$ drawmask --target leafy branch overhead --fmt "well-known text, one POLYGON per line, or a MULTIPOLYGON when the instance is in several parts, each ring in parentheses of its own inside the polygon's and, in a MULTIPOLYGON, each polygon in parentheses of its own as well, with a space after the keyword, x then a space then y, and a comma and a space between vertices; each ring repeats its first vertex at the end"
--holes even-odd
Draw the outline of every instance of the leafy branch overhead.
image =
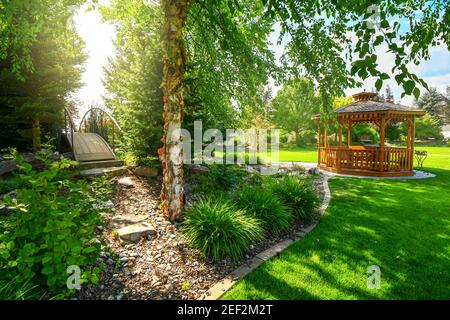
POLYGON ((286 64, 293 73, 302 73, 316 80, 321 90, 331 95, 339 95, 345 87, 351 87, 360 83, 357 78, 364 80, 371 76, 376 77, 376 89, 380 90, 384 81, 392 77, 404 88, 403 96, 414 94, 417 98, 420 93, 419 85, 428 89, 426 82, 409 70, 412 65, 418 65, 423 59, 429 59, 429 49, 434 46, 444 45, 450 48, 450 3, 445 0, 429 2, 420 0, 390 1, 385 0, 371 1, 328 1, 322 0, 300 1, 289 0, 285 1, 262 0, 266 7, 265 13, 281 25, 282 35, 290 38, 284 59, 286 64), (381 70, 378 58, 379 50, 392 53, 394 65, 389 75, 381 70))

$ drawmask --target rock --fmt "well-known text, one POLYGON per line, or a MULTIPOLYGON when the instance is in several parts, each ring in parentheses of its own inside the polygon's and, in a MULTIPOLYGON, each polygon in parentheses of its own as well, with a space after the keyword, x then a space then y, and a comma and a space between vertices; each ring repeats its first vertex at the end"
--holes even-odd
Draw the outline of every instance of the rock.
POLYGON ((2 196, 3 200, 5 196, 9 196, 12 199, 17 199, 18 194, 17 191, 12 191, 2 196))
POLYGON ((0 175, 14 171, 16 168, 16 161, 14 160, 3 160, 1 161, 0 162, 0 175))
POLYGON ((135 224, 124 227, 118 230, 118 234, 121 239, 124 240, 134 242, 138 241, 142 236, 153 235, 157 234, 155 228, 148 223, 144 222, 140 222, 135 224))
POLYGON ((318 173, 318 169, 314 167, 307 170, 308 174, 313 175, 317 175, 318 173))
POLYGON ((133 181, 132 181, 131 177, 123 177, 118 180, 118 184, 124 187, 129 188, 133 187, 134 185, 133 181))
POLYGON ((189 170, 193 172, 200 172, 198 173, 205 172, 209 172, 209 168, 206 166, 199 165, 195 164, 191 165, 188 165, 189 170))
POLYGON ((139 166, 135 168, 134 173, 139 176, 150 177, 154 177, 158 176, 158 168, 145 166, 139 166))
POLYGON ((94 168, 80 171, 79 173, 81 176, 88 177, 94 177, 103 175, 118 176, 124 174, 128 171, 128 167, 126 166, 121 166, 123 167, 118 167, 98 168, 94 168))
POLYGON ((109 225, 110 228, 116 228, 116 229, 120 228, 134 224, 145 221, 148 217, 147 215, 117 215, 112 218, 109 225))
POLYGON ((3 215, 9 215, 13 213, 14 212, 13 209, 15 208, 7 206, 4 203, 0 202, 0 216, 3 215))

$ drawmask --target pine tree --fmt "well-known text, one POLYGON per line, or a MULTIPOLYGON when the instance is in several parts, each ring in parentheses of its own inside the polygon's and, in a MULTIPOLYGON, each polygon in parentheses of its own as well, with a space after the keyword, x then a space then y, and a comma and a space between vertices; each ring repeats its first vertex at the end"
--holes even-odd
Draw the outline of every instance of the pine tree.
POLYGON ((450 123, 450 99, 447 98, 445 94, 440 93, 436 88, 430 88, 430 90, 422 95, 416 102, 417 107, 424 110, 438 121, 439 126, 442 126, 446 124, 450 123))
POLYGON ((75 28, 71 21, 72 10, 68 10, 59 15, 56 21, 54 16, 50 16, 45 19, 46 28, 37 33, 35 41, 30 45, 29 52, 32 68, 23 68, 19 78, 14 67, 14 60, 10 59, 0 60, 0 122, 1 126, 9 129, 6 135, 2 136, 1 147, 9 145, 28 144, 30 140, 33 148, 39 148, 42 136, 53 133, 55 128, 62 122, 64 108, 72 105, 71 94, 81 86, 81 80, 82 64, 87 57, 83 52, 84 43, 76 32, 75 28))

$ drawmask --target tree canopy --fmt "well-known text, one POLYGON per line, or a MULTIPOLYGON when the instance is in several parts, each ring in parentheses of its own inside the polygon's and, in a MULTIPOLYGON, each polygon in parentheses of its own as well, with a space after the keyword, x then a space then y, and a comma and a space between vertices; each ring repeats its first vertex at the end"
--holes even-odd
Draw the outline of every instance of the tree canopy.
POLYGON ((7 4, 1 3, 5 10, 1 11, 4 17, 3 24, 9 26, 3 32, 1 39, 0 72, 0 122, 2 126, 2 147, 14 145, 17 136, 26 139, 21 144, 29 144, 26 141, 31 139, 33 147, 39 147, 43 126, 45 132, 50 133, 61 121, 64 107, 69 108, 73 107, 72 93, 81 86, 82 63, 86 60, 86 56, 83 51, 84 43, 77 33, 72 20, 73 11, 68 6, 76 1, 52 1, 32 2, 14 1, 7 4))
POLYGON ((314 90, 314 87, 310 80, 303 78, 298 78, 286 82, 272 101, 271 119, 275 125, 290 132, 295 132, 297 144, 304 142, 301 138, 315 135, 315 122, 311 121, 311 117, 320 111, 321 100, 314 90))

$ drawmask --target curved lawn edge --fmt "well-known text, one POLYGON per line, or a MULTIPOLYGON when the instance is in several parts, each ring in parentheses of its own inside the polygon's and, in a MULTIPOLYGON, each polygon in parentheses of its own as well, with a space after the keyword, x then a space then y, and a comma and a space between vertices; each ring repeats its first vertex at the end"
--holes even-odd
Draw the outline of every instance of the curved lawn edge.
MULTIPOLYGON (((233 287, 239 280, 254 270, 263 263, 277 256, 291 245, 300 240, 314 229, 320 221, 318 221, 305 228, 303 228, 295 234, 294 239, 288 239, 280 242, 260 253, 251 259, 249 263, 243 264, 213 286, 202 296, 197 300, 217 300, 233 287)), ((320 216, 322 216, 328 207, 331 199, 331 192, 328 183, 330 176, 324 173, 323 176, 324 198, 319 208, 320 216)))

